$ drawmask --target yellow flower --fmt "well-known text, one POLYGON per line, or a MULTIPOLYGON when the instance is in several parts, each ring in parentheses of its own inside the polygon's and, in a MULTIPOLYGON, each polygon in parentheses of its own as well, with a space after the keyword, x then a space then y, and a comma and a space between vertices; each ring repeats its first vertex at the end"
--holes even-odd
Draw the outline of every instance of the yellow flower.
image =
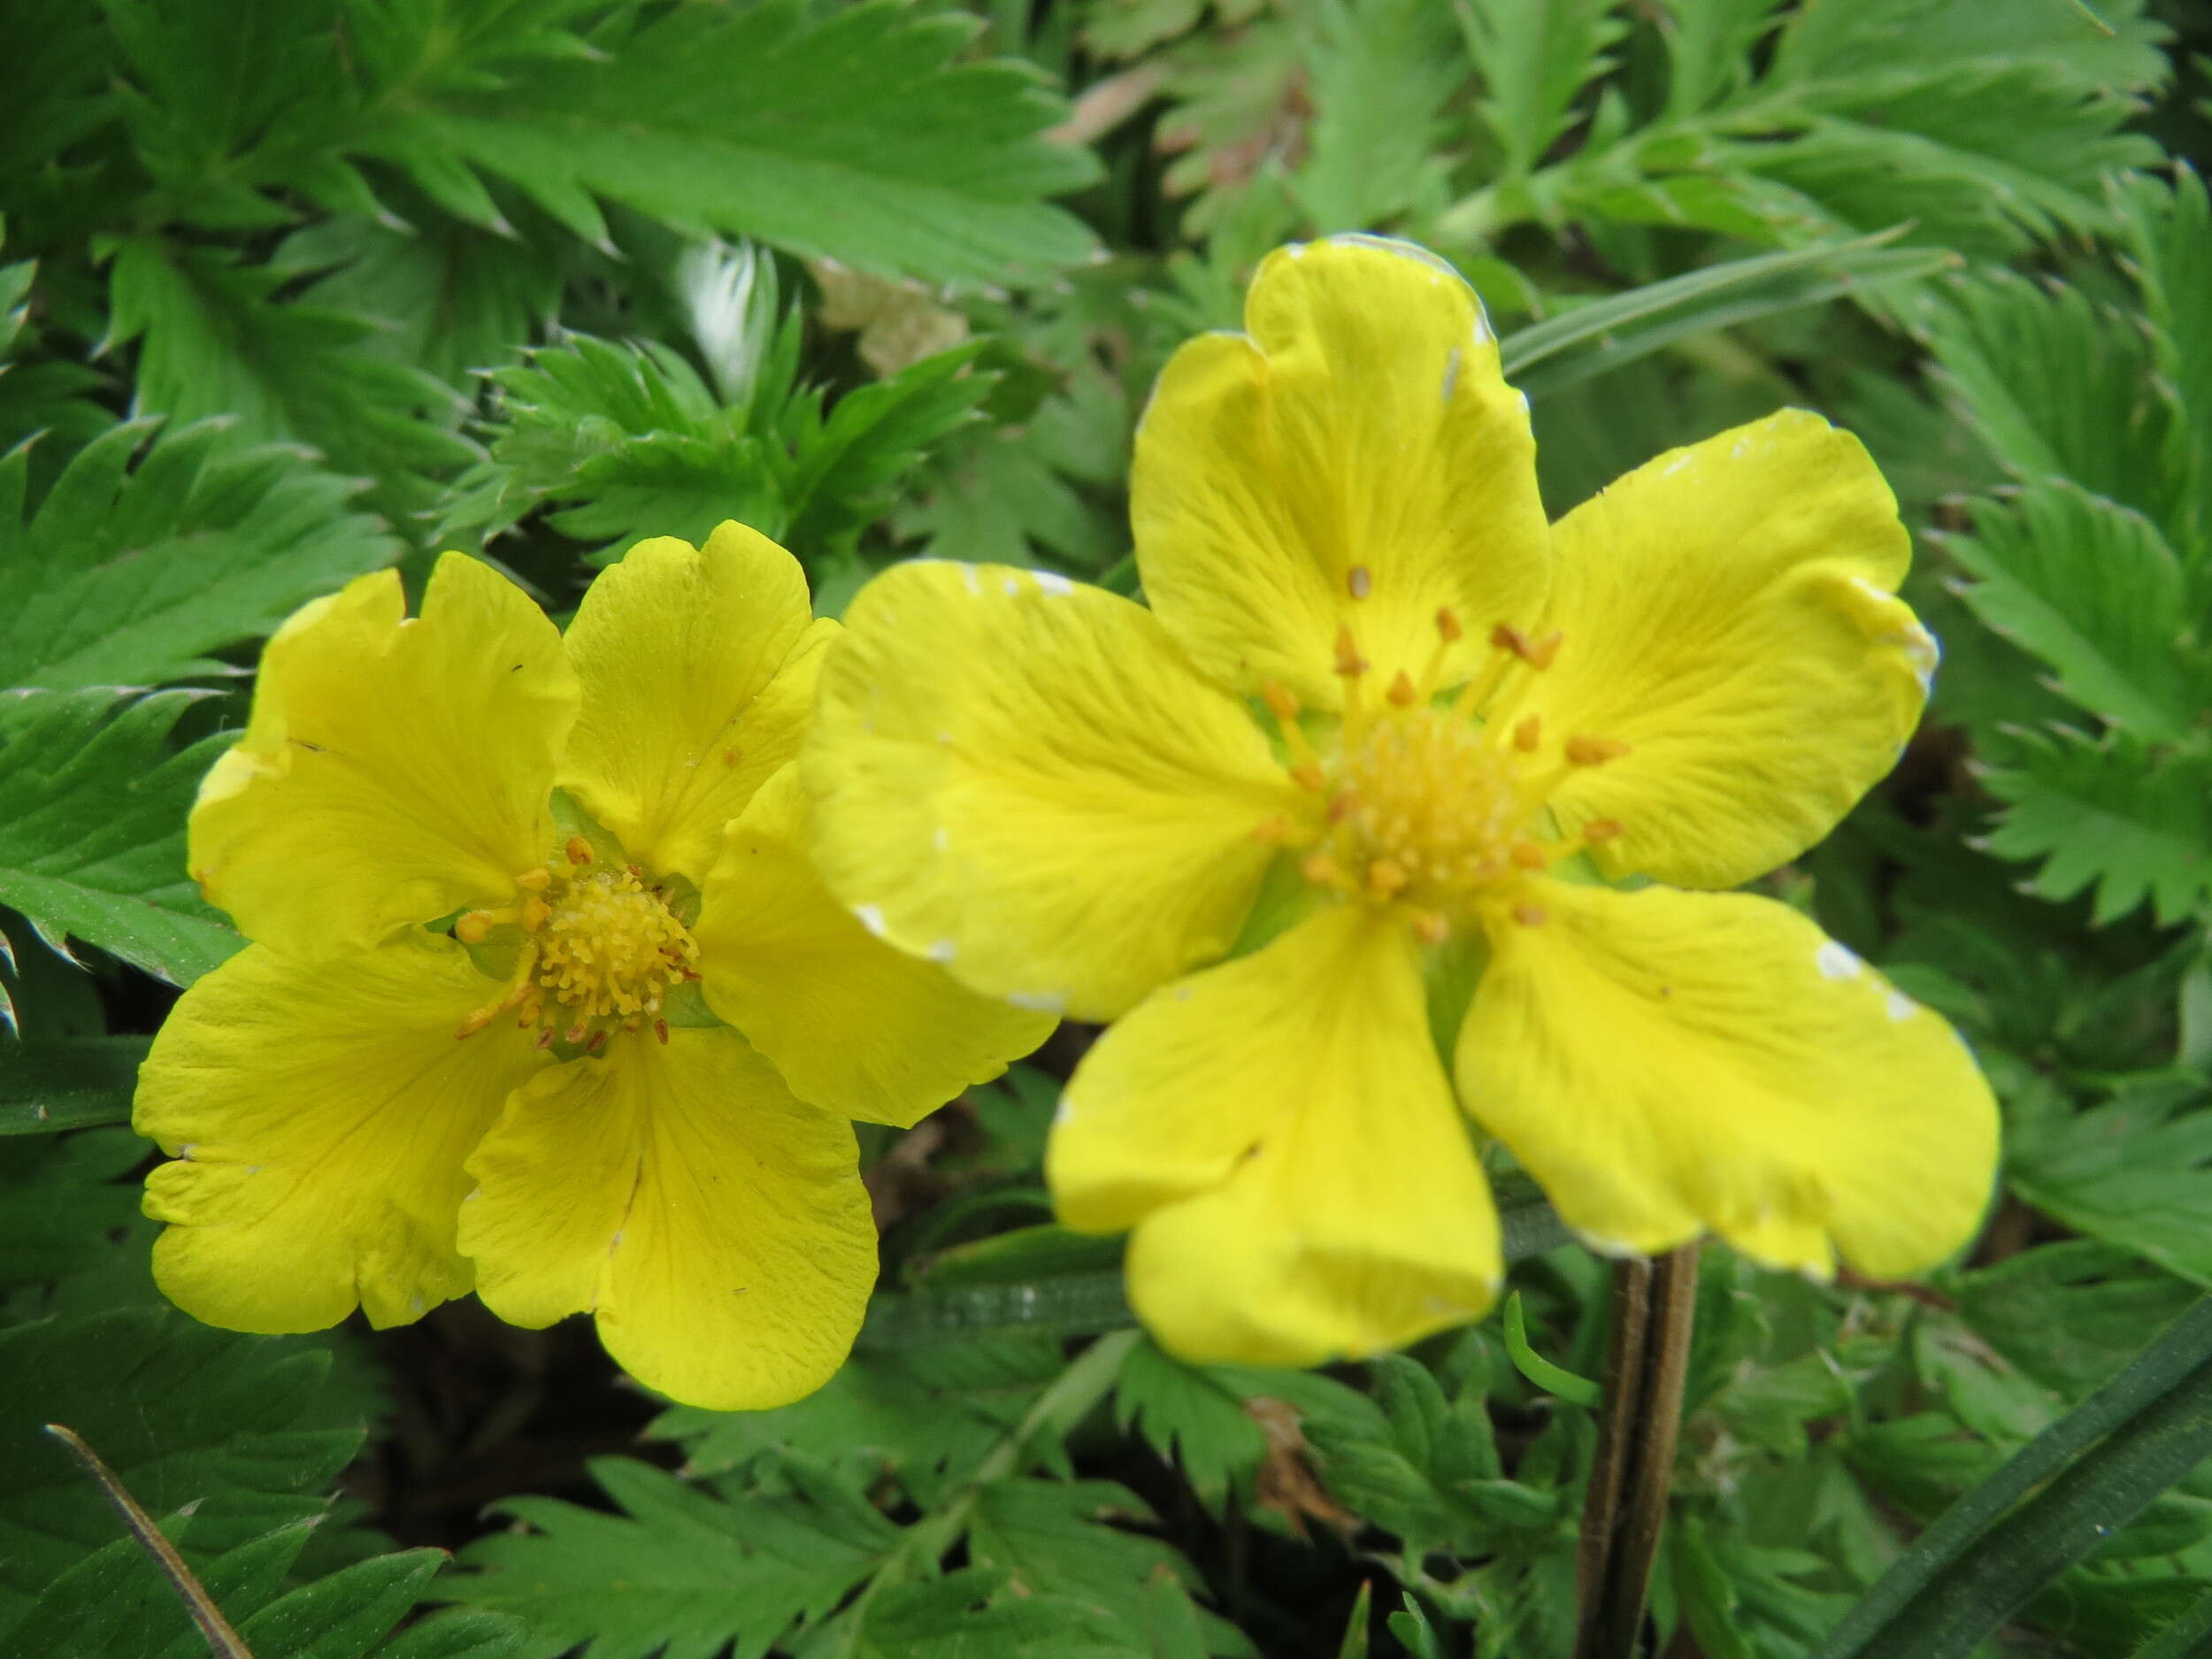
POLYGON ((565 638, 521 591, 483 563, 446 554, 411 619, 395 572, 373 573, 295 614, 268 644, 246 733, 209 773, 189 826, 193 874, 255 943, 187 991, 142 1069, 135 1123, 176 1157, 148 1179, 157 1281, 176 1303, 207 1323, 267 1333, 326 1327, 360 1305, 375 1325, 402 1324, 473 1287, 503 1318, 532 1327, 589 1310, 610 1352, 639 1379, 682 1401, 727 1409, 782 1403, 818 1386, 843 1360, 875 1274, 874 1238, 849 1118, 905 1125, 1041 1041, 1050 1021, 989 1002, 873 940, 827 895, 804 852, 809 810, 793 766, 833 623, 811 620, 803 572, 774 542, 727 523, 700 549, 672 538, 642 541, 593 583, 565 638))
POLYGON ((1136 552, 1150 608, 1034 572, 926 562, 892 570, 863 591, 823 672, 819 721, 803 762, 830 887, 888 938, 988 994, 1113 1025, 1066 1089, 1047 1164, 1061 1216, 1086 1231, 1129 1228, 1132 1301, 1159 1337, 1191 1358, 1298 1363, 1386 1348, 1485 1310, 1501 1278, 1496 1217, 1456 1103, 1538 1178, 1570 1225, 1601 1250, 1655 1253, 1711 1229, 1759 1261, 1825 1276, 1839 1255, 1877 1276, 1922 1270, 1960 1245, 1979 1217, 1993 1173, 1996 1118, 1988 1090, 1954 1032, 1783 904, 1723 892, 1811 845, 1889 766, 1922 708, 1935 645, 1894 595, 1909 552, 1891 495, 1858 442, 1810 414, 1789 411, 1655 458, 1551 526, 1540 510, 1526 403, 1506 384, 1479 303, 1451 269, 1415 247, 1358 237, 1278 250, 1255 279, 1245 333, 1191 341, 1167 366, 1140 428, 1132 489, 1136 552))

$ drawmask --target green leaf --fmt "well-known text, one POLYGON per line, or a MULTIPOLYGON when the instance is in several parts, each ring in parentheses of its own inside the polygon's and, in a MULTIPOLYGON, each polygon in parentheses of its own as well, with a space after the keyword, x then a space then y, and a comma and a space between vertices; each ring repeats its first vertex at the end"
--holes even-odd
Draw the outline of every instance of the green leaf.
POLYGON ((288 1655, 288 1659, 363 1659, 412 1607, 447 1559, 443 1550, 424 1548, 362 1561, 288 1593, 238 1624, 238 1634, 251 1652, 288 1655))
POLYGON ((1479 111, 1502 150, 1509 174, 1532 172, 1571 124, 1570 112, 1584 88, 1607 73, 1613 62, 1605 53, 1627 30, 1609 0, 1476 0, 1459 13, 1467 48, 1486 84, 1479 111))
POLYGON ((1304 19, 1303 54, 1314 109, 1306 153, 1291 188, 1314 225, 1324 232, 1357 229, 1389 222, 1417 205, 1441 199, 1446 179, 1444 115, 1463 80, 1447 12, 1425 0, 1319 0, 1304 19))
POLYGON ((2173 528, 2185 552, 2197 559, 2212 553, 2212 299, 2203 273, 2212 269, 2212 207, 2202 179, 2185 163, 2179 163, 2171 187, 2149 178, 2132 178, 2121 188, 2120 200, 2152 338, 2152 348, 2161 382, 2175 410, 2176 472, 2186 481, 2185 505, 2176 515, 2173 528))
POLYGON ((22 518, 29 452, 22 448, 0 461, 0 577, 13 602, 0 631, 0 684, 65 690, 95 686, 144 686, 232 671, 205 653, 269 632, 302 603, 395 558, 400 545, 374 518, 346 511, 358 485, 320 470, 297 449, 246 446, 220 421, 207 421, 146 443, 153 422, 118 426, 77 453, 30 518, 22 518))
MULTIPOLYGON (((2116 1374, 2139 1347, 2143 1332, 2161 1328, 2182 1313, 2197 1294, 2187 1281, 2140 1260, 2135 1253, 2094 1239, 2073 1239, 2028 1250, 1963 1277, 1956 1291, 1961 1313, 1977 1334, 2020 1371, 2069 1399, 2078 1399, 2116 1374)), ((2029 1181, 2038 1185, 2067 1182, 2063 1155, 2032 1140, 2029 1181)), ((2097 1126, 2108 1130, 2119 1126, 2108 1119, 2097 1126)))
POLYGON ((326 1348, 296 1339, 255 1337, 212 1330, 166 1309, 150 1308, 39 1318, 0 1331, 0 1618, 24 1604, 81 1557, 114 1537, 118 1522, 98 1491, 41 1425, 58 1421, 81 1434, 149 1512, 158 1516, 196 1502, 191 1542, 204 1550, 227 1550, 281 1525, 323 1514, 328 1484, 359 1448, 364 1425, 327 1386, 332 1359, 326 1348))
POLYGON ((401 111, 357 147, 407 170, 426 188, 468 167, 508 182, 587 241, 604 241, 594 196, 622 204, 689 232, 740 234, 864 269, 981 282, 1042 275, 1090 254, 1090 234, 1041 198, 1088 183, 1096 169, 1087 152, 1041 139, 1062 111, 1024 67, 957 58, 974 26, 956 13, 920 13, 879 0, 817 17, 787 0, 740 8, 680 8, 626 35, 604 34, 594 55, 544 63, 501 84, 401 111))
MULTIPOLYGON (((1187 1591, 1196 1576, 1179 1553, 1163 1542, 1105 1524, 1113 1520, 1150 1523, 1153 1514, 1133 1493, 1113 1482, 1013 1479, 991 1483, 979 1495, 969 1538, 969 1558, 973 1565, 1006 1571, 1027 1590, 1062 1597, 1096 1608, 1121 1628, 1131 1652, 1147 1652, 1145 1633, 1156 1613, 1149 1586, 1162 1581, 1179 1583, 1187 1591)), ((1256 1651, 1234 1629, 1217 1620, 1210 1620, 1204 1653, 1248 1655, 1256 1651)))
POLYGON ((795 388, 796 316, 786 323, 747 404, 726 407, 686 359, 659 344, 622 346, 577 334, 492 376, 503 396, 488 465, 473 474, 448 525, 497 530, 537 505, 557 506, 550 525, 611 555, 649 534, 673 534, 698 542, 723 520, 733 518, 817 555, 846 545, 892 505, 899 482, 946 434, 968 422, 993 384, 989 377, 962 373, 979 348, 970 346, 920 361, 889 379, 848 392, 824 413, 821 391, 795 388))
POLYGON ((1008 1572, 968 1567, 925 1584, 902 1586, 884 1594, 868 1609, 859 1655, 867 1659, 1150 1659, 1151 1647, 1133 1645, 1127 1630, 1107 1610, 1071 1597, 1022 1594, 1015 1589, 1008 1572))
POLYGON ((136 1184, 123 1179, 144 1160, 147 1144, 125 1129, 96 1129, 84 1133, 0 1141, 0 1293, 45 1285, 93 1263, 109 1238, 126 1236, 139 1211, 136 1184))
POLYGON ((217 415, 234 418, 240 435, 252 442, 303 441, 323 451, 335 467, 377 476, 443 469, 467 462, 472 450, 449 429, 463 413, 457 394, 424 371, 363 347, 375 325, 348 313, 276 297, 284 277, 267 267, 245 265, 218 250, 135 235, 113 244, 110 288, 112 316, 108 347, 141 340, 134 403, 136 413, 168 415, 182 424, 217 415))
POLYGON ((85 1126, 125 1123, 130 1116, 138 1066, 149 1048, 149 1039, 126 1036, 63 1041, 10 1042, 0 1048, 6 1064, 0 1070, 0 1136, 47 1133, 85 1126))
POLYGON ((2212 1286, 2212 1184, 2205 1167, 2212 1163, 2212 1117, 2200 1087, 2152 1085, 2128 1089, 2107 1103, 2055 1122, 2023 1126, 2008 1150, 2008 1180, 2033 1206, 2090 1238, 2128 1248, 2195 1284, 2212 1286))
POLYGON ((1178 1361, 1148 1340, 1132 1349, 1115 1384, 1116 1421, 1125 1434, 1134 1429, 1160 1456, 1177 1464, 1202 1503, 1217 1511, 1228 1502, 1233 1484, 1248 1479, 1266 1454, 1267 1441, 1257 1423, 1245 1409, 1245 1398, 1210 1368, 1194 1367, 1178 1361))
POLYGON ((1503 1313, 1503 1333, 1506 1350, 1517 1371, 1534 1386, 1570 1403, 1594 1409, 1603 1395, 1601 1385, 1561 1368, 1535 1353, 1528 1341, 1519 1292, 1509 1293, 1503 1313))
POLYGON ((2189 627, 2188 583, 2178 558, 2149 519, 2062 480, 2031 485, 2012 500, 1974 503, 1972 533, 1944 539, 1951 557, 1976 580, 1961 591, 1983 623, 2051 668, 2055 690, 2146 744, 2175 744, 2204 740, 2207 704, 2212 704, 2212 666, 2189 627))
POLYGON ((1854 242, 1720 264, 1577 306, 1500 340, 1506 378, 1532 398, 1540 398, 1642 357, 1687 336, 1827 301, 1847 292, 1926 276, 1947 262, 1939 253, 1886 246, 1893 235, 1886 234, 1854 242))
POLYGON ((856 1488, 871 1486, 884 1472, 893 1473, 924 1502, 934 1501, 949 1478, 969 1470, 1017 1425, 1063 1367, 1059 1343, 1051 1337, 994 1335, 893 1352, 856 1354, 820 1391, 792 1405, 764 1412, 721 1413, 677 1407, 655 1420, 655 1435, 687 1442, 687 1471, 700 1477, 772 1471, 782 1455, 795 1453, 828 1464, 856 1488))
POLYGON ((1985 774, 1988 789, 2007 804, 1998 826, 1982 845, 2001 858, 2044 861, 2030 885, 2034 893, 2049 899, 2066 900, 2094 887, 2094 921, 2107 924, 2148 902, 2162 926, 2191 916, 2212 894, 2212 760, 2200 751, 2182 751, 2154 759, 2130 738, 2116 734, 2100 742, 2061 727, 2047 733, 2017 734, 2010 764, 1985 774))
POLYGON ((439 1595, 518 1617, 530 1630, 526 1655, 553 1655, 588 1642, 592 1659, 712 1659, 731 1643, 735 1659, 759 1659, 794 1623, 826 1615, 898 1540, 898 1530, 864 1501, 828 1479, 807 1479, 776 1499, 744 1496, 726 1502, 633 1458, 602 1458, 590 1470, 622 1510, 615 1516, 547 1498, 510 1497, 499 1509, 530 1529, 482 1538, 462 1553, 470 1572, 442 1582, 439 1595))
POLYGON ((234 953, 242 942, 197 895, 185 872, 185 819, 201 776, 229 740, 214 736, 180 751, 169 749, 168 732, 202 694, 166 691, 137 699, 113 689, 0 692, 0 902, 18 909, 58 950, 73 936, 179 985, 187 984, 234 953))
POLYGON ((1992 272, 1954 290, 1955 305, 1938 314, 1931 344, 1962 419, 1971 421, 2000 462, 2024 481, 2062 478, 2165 526, 2175 504, 2176 481, 2165 463, 2172 413, 2154 392, 2152 347, 2133 319, 2098 307, 2077 287, 2041 287, 2007 272, 1992 272))

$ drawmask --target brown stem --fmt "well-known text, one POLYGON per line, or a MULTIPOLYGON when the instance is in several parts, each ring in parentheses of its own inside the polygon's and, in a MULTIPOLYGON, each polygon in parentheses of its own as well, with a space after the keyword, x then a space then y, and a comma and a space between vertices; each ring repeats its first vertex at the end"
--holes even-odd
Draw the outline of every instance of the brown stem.
POLYGON ((1635 1659, 1640 1642, 1649 1579, 1666 1513, 1678 1439, 1694 1312, 1699 1247, 1694 1243, 1650 1262, 1626 1259, 1614 1268, 1612 1316, 1598 1447, 1583 1514, 1578 1568, 1579 1601, 1575 1659, 1635 1659))
POLYGON ((45 1431, 62 1443, 85 1469, 135 1540, 165 1575, 201 1632, 215 1659, 253 1659, 253 1655, 167 1539, 117 1478, 81 1437, 65 1426, 49 1424, 45 1431))

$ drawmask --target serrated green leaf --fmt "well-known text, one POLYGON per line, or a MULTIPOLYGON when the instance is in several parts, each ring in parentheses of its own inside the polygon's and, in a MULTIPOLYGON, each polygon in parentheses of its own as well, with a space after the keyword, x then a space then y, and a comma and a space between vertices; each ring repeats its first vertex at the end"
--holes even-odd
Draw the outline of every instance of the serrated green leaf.
POLYGON ((302 603, 396 557, 401 544, 373 517, 347 510, 359 486, 323 471, 296 449, 246 446, 223 421, 208 421, 147 441, 153 423, 118 426, 76 454, 29 518, 19 516, 30 454, 22 448, 0 461, 0 580, 12 597, 11 613, 0 626, 0 684, 65 690, 95 686, 154 686, 187 677, 229 672, 205 653, 269 632, 302 603))
POLYGON ((165 1308, 51 1316, 0 1330, 0 1617, 23 1604, 80 1557, 113 1538, 117 1521, 100 1494, 41 1425, 58 1421, 81 1434, 150 1514, 197 1503, 191 1543, 204 1550, 228 1550, 280 1525, 323 1514, 328 1484, 360 1447, 365 1425, 328 1387, 328 1349, 301 1339, 256 1337, 212 1330, 165 1308))
POLYGON ((169 749, 167 733, 199 694, 169 691, 135 699, 111 688, 67 692, 0 692, 0 902, 19 910, 57 949, 71 936, 97 946, 172 982, 184 986, 234 953, 243 942, 197 895, 184 869, 185 820, 201 776, 228 740, 216 736, 179 751, 169 749))
POLYGON ((687 1471, 701 1477, 772 1470, 779 1457, 792 1452, 831 1464, 861 1488, 892 1472, 925 1504, 933 1502, 1016 1426, 1063 1367, 1059 1341, 1050 1336, 1002 1336, 856 1356, 818 1393, 790 1406, 763 1412, 720 1413, 679 1406, 655 1420, 654 1434, 687 1442, 687 1471))
POLYGON ((2153 758, 2131 740, 2116 734, 2101 742, 2060 728, 2017 738, 2014 763, 1985 774, 1986 787, 2007 804, 1998 826, 1983 845, 2000 858, 2043 861, 2031 885, 2039 895, 2062 901, 2094 887, 2094 920, 2107 924, 2148 902, 2162 926, 2187 918, 2212 896, 2212 758, 2193 750, 2153 758))
POLYGON ((1002 1571, 969 1567, 925 1584, 899 1586, 879 1596, 868 1609, 857 1659, 1152 1659, 1150 1646, 1133 1644, 1126 1629, 1107 1610, 1071 1597, 1010 1593, 1010 1575, 1002 1571))
POLYGON ((1317 229, 1326 232, 1360 229, 1389 222, 1417 205, 1441 200, 1448 170, 1443 149, 1445 112, 1464 78, 1454 45, 1449 14, 1425 0, 1321 0, 1306 12, 1303 47, 1315 114, 1308 134, 1308 151, 1292 180, 1291 190, 1317 229))
POLYGON ((255 442, 302 441, 322 451, 334 466, 376 476, 450 468, 472 458, 472 449, 451 431, 464 411, 457 396, 428 373, 363 348, 375 325, 348 313, 276 297, 283 277, 267 267, 247 265, 215 250, 136 235, 115 243, 111 258, 110 348, 139 340, 134 412, 165 415, 185 424, 219 414, 234 419, 241 436, 255 442))
POLYGON ((423 1548, 360 1562, 294 1590, 237 1624, 239 1637, 252 1652, 286 1655, 288 1659, 363 1659, 413 1606, 447 1559, 443 1550, 423 1548))
MULTIPOLYGON (((969 1536, 969 1558, 974 1565, 1007 1571, 1025 1591, 1065 1598, 1106 1613, 1134 1654, 1152 1651, 1146 1635, 1158 1611, 1152 1602, 1156 1585, 1179 1584, 1187 1593, 1197 1576, 1175 1549, 1161 1541, 1107 1525, 1115 1519, 1143 1523, 1153 1517, 1136 1494, 1112 1482, 1010 1479, 985 1486, 978 1498, 969 1536)), ((1210 1617, 1201 1626, 1204 1653, 1253 1655, 1256 1650, 1233 1627, 1210 1617)))
POLYGON ((2149 519, 2061 480, 2030 486, 2011 500, 1975 502, 1972 533, 1946 539, 1950 556, 1975 580, 1962 593, 1984 624, 2049 666, 2058 692, 2147 745, 2204 741, 2208 706, 2212 704, 2212 667, 2191 627, 2187 579, 2177 557, 2149 519))
POLYGON ((1479 111, 1502 151, 1508 170, 1524 173, 1532 170, 1570 124, 1570 111, 1585 88, 1605 73, 1612 62, 1605 54, 1627 29, 1609 0, 1478 0, 1463 10, 1460 20, 1470 53, 1486 84, 1479 111))
POLYGON ((2212 1187, 2205 1170, 2212 1161, 2212 1117, 2200 1088, 2145 1085, 2057 1123, 2022 1130, 2008 1151, 2008 1180, 2029 1202, 2090 1239, 2124 1248, 2200 1286, 2212 1286, 2212 1187))
MULTIPOLYGON (((2135 1253, 2093 1239, 2072 1239, 2032 1248, 1963 1277, 1956 1291, 1961 1314, 1978 1335, 2021 1371, 2070 1400, 2078 1400, 2114 1375, 2141 1344, 2144 1332, 2160 1329, 2179 1315, 2198 1294, 2188 1282, 2141 1260, 2135 1253)), ((2031 1141, 2030 1182, 2064 1184, 2084 1173, 2062 1150, 2038 1139, 2031 1141)))
POLYGON ((2016 275, 1996 271, 1954 289, 1955 305, 1938 315, 1932 347, 1962 418, 1971 420, 1999 461, 2024 481, 2063 478, 2165 525, 2175 503, 2175 482, 2163 461, 2171 415, 2154 389, 2151 345, 2133 319, 2096 306, 2078 288, 2037 286, 2016 275))
POLYGON ((2171 185, 2140 176, 2127 181, 2119 194, 2138 279, 2142 292, 2158 371, 2175 408, 2176 468, 2188 484, 2172 525, 2185 552, 2197 559, 2212 553, 2212 297, 2203 274, 2212 268, 2212 206, 2201 177, 2182 162, 2171 185))
POLYGON ((606 1458, 591 1466, 623 1512, 614 1516, 546 1498, 516 1497, 500 1506, 532 1530, 480 1539, 462 1553, 470 1572, 441 1583, 441 1596, 518 1617, 530 1630, 524 1654, 551 1656, 588 1642, 591 1659, 711 1659, 730 1644, 736 1659, 759 1659, 795 1622, 825 1614, 898 1541, 898 1531, 872 1509, 825 1485, 771 1498, 744 1495, 726 1502, 634 1459, 606 1458))
POLYGON ((955 59, 972 28, 956 14, 918 14, 880 0, 818 18, 786 0, 742 8, 681 8, 611 42, 598 57, 550 62, 472 96, 403 111, 357 146, 409 172, 433 194, 457 162, 508 182, 586 240, 604 240, 594 197, 618 202, 688 231, 739 234, 872 271, 980 282, 1043 274, 1088 256, 1089 233, 1041 198, 1088 183, 1095 166, 1086 152, 1041 140, 1060 110, 1028 73, 1008 63, 955 59))
POLYGON ((1125 1433, 1133 1428, 1161 1457, 1178 1464, 1202 1502, 1217 1510, 1228 1501, 1233 1483, 1248 1477, 1267 1452, 1265 1436, 1245 1408, 1244 1398, 1208 1370, 1184 1364, 1147 1340, 1133 1348, 1116 1382, 1115 1409, 1118 1422, 1125 1433))
POLYGON ((520 1620, 485 1611, 455 1609, 439 1612, 413 1624, 376 1650, 376 1659, 520 1659, 526 1647, 527 1630, 520 1620))

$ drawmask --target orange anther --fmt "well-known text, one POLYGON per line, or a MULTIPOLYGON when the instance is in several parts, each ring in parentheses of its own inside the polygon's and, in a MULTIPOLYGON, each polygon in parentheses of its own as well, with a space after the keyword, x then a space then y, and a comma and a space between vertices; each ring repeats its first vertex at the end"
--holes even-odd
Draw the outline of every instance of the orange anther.
POLYGON ((1265 844, 1281 844, 1288 839, 1292 828, 1285 813, 1277 812, 1256 823, 1249 833, 1250 840, 1265 844))
POLYGON ((1261 689, 1262 697, 1271 711, 1279 720, 1286 721, 1294 719, 1299 712, 1299 704, 1295 696, 1288 688, 1275 681, 1271 680, 1263 684, 1261 689))
POLYGON ((476 1010, 465 1018, 455 1033, 456 1040, 465 1040, 485 1029, 503 1009, 498 1004, 491 1004, 476 1010))
POLYGON ((1628 753, 1631 746, 1617 740, 1578 734, 1569 738, 1564 747, 1565 758, 1572 765, 1598 765, 1628 753))
POLYGON ((481 942, 495 924, 495 918, 489 911, 476 910, 464 913, 454 925, 454 936, 465 944, 474 944, 481 942))
POLYGON ((1390 703, 1401 708, 1409 707, 1417 700, 1418 693, 1409 675, 1402 668, 1395 675, 1386 694, 1390 703))
POLYGON ((665 1045, 669 1042, 668 1026, 665 1020, 657 1018, 653 1023, 656 1034, 661 1045, 665 1045))
POLYGON ((1358 797, 1354 790, 1344 788, 1337 791, 1327 803, 1326 812, 1329 821, 1333 823, 1340 822, 1358 806, 1358 797))
POLYGON ((1582 833, 1584 841, 1591 844, 1600 844, 1617 838, 1623 832, 1623 826, 1615 819, 1596 819, 1585 826, 1582 833))
POLYGON ((581 836, 571 836, 565 845, 565 855, 572 864, 584 865, 592 864, 594 856, 589 843, 581 836))
POLYGON ((1547 914, 1542 908, 1535 904, 1524 902, 1515 905, 1512 913, 1515 920, 1522 926, 1533 927, 1543 925, 1547 918, 1547 914))
POLYGON ((1513 729, 1513 741, 1516 748, 1525 753, 1532 753, 1540 746, 1541 725, 1540 715, 1531 714, 1518 722, 1513 729))
POLYGON ((1514 864, 1525 870, 1538 871, 1547 868, 1550 861, 1545 852, 1540 848, 1530 842, 1517 841, 1510 849, 1509 856, 1514 864))
POLYGON ((1494 626, 1488 637, 1488 642, 1494 649, 1509 651, 1517 657, 1525 657, 1528 648, 1527 637, 1519 630, 1502 621, 1494 626))
POLYGON ((1449 924, 1441 913, 1434 911, 1417 912, 1412 918, 1412 930, 1424 942, 1432 945, 1441 944, 1449 935, 1449 924))
POLYGON ((1337 885, 1343 881, 1343 872, 1333 858, 1325 853, 1315 853, 1308 856, 1302 864, 1302 872, 1307 880, 1318 884, 1337 885))
POLYGON ((1525 659, 1533 667, 1540 671, 1548 669, 1555 659, 1563 642, 1563 634, 1556 630, 1529 645, 1525 659))
POLYGON ((541 892, 549 886, 551 879, 551 872, 544 866, 540 866, 526 872, 515 878, 516 887, 529 892, 541 892))
POLYGON ((1436 629, 1442 641, 1447 645, 1457 642, 1463 635, 1463 629, 1455 612, 1447 605, 1437 610, 1434 619, 1436 629))
POLYGON ((1340 626, 1336 641, 1334 672, 1347 678, 1356 678, 1365 672, 1370 664, 1359 655, 1355 639, 1348 624, 1340 626))
POLYGON ((588 1053, 595 1053, 604 1046, 608 1040, 610 1033, 603 1028, 593 1033, 585 1046, 588 1053))
POLYGON ((1363 565, 1354 565, 1349 568, 1347 577, 1347 586, 1349 595, 1355 601, 1364 600, 1371 590, 1372 581, 1371 570, 1363 565))
POLYGON ((540 898, 533 896, 524 902, 520 914, 520 924, 525 933, 536 933, 551 914, 551 907, 540 898))
POLYGON ((1389 856, 1374 859, 1369 865, 1366 873, 1367 884, 1371 891, 1379 896, 1387 898, 1394 895, 1406 886, 1409 878, 1403 866, 1389 856))
POLYGON ((1289 776, 1302 787, 1318 795, 1326 786, 1326 778, 1318 761, 1309 759, 1288 769, 1289 776))

